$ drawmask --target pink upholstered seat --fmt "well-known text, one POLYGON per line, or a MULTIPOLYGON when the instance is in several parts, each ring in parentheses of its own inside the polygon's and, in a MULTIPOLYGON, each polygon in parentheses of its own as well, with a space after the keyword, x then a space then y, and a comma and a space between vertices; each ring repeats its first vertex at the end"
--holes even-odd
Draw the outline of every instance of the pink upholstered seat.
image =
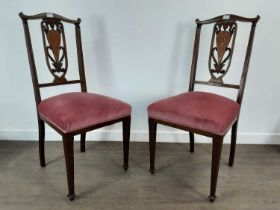
POLYGON ((45 119, 56 127, 64 133, 70 133, 91 126, 125 117, 131 115, 131 109, 130 105, 119 100, 97 94, 89 93, 84 93, 76 92, 74 93, 70 93, 62 94, 57 96, 51 97, 40 102, 38 107, 40 116, 45 119))
POLYGON ((159 120, 199 130, 208 132, 219 135, 224 135, 227 130, 231 127, 233 123, 238 117, 240 109, 240 105, 234 101, 225 97, 214 94, 203 92, 187 92, 189 93, 184 93, 161 100, 158 101, 152 104, 148 107, 148 113, 149 117, 159 120))

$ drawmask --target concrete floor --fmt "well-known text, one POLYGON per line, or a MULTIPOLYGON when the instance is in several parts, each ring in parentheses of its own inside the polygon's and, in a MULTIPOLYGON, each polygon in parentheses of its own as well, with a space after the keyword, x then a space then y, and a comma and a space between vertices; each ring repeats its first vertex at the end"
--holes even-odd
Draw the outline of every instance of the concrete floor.
POLYGON ((157 145, 156 174, 152 175, 148 172, 149 162, 147 143, 131 143, 130 158, 130 168, 126 173, 122 168, 122 145, 118 142, 87 142, 87 153, 80 153, 78 142, 75 146, 75 180, 77 199, 71 203, 65 196, 67 192, 67 187, 62 142, 46 142, 46 169, 39 166, 37 143, 33 142, 16 142, 0 141, 0 209, 22 209, 38 209, 106 209, 110 210, 117 209, 147 210, 222 209, 238 210, 243 209, 280 209, 280 146, 246 145, 238 145, 237 150, 235 166, 231 168, 227 166, 229 151, 229 145, 224 145, 219 176, 217 192, 218 197, 215 203, 210 203, 207 198, 209 192, 210 178, 210 164, 211 144, 196 144, 194 155, 188 152, 188 144, 173 144, 161 143, 157 145))

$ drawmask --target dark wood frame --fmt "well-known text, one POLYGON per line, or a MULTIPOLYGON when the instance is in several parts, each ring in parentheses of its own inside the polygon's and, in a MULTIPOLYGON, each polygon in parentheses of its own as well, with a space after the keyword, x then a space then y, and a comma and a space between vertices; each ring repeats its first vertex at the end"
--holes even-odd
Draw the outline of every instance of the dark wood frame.
POLYGON ((69 192, 67 196, 71 200, 75 200, 74 179, 74 136, 80 134, 81 136, 80 144, 80 148, 81 152, 85 152, 85 146, 86 132, 90 131, 109 125, 120 122, 122 122, 123 128, 123 154, 124 162, 123 166, 126 171, 128 168, 129 145, 130 135, 130 130, 131 116, 129 116, 110 121, 96 125, 87 127, 70 133, 65 134, 45 118, 39 114, 38 110, 38 106, 41 101, 40 88, 55 86, 60 85, 76 84, 80 84, 82 92, 87 92, 87 88, 84 68, 83 53, 81 40, 81 36, 80 25, 81 19, 74 20, 66 18, 62 16, 52 13, 43 13, 36 15, 31 16, 25 15, 21 12, 19 15, 22 20, 24 31, 27 50, 28 57, 32 79, 35 97, 37 112, 38 123, 39 131, 39 150, 40 164, 42 167, 46 167, 45 160, 44 148, 45 140, 45 122, 62 136, 66 166, 67 177, 68 183, 68 188, 69 192), (49 83, 44 83, 40 84, 38 80, 37 73, 32 46, 31 38, 28 23, 29 20, 39 20, 48 19, 48 18, 67 23, 74 24, 75 26, 76 43, 79 71, 79 75, 80 79, 76 80, 66 81, 68 80, 58 81, 54 80, 53 82, 49 83))
MULTIPOLYGON (((260 16, 253 18, 246 18, 230 14, 231 15, 224 15, 202 21, 196 18, 196 24, 197 24, 194 44, 192 64, 191 69, 191 73, 189 87, 189 91, 194 91, 194 84, 201 84, 221 87, 238 89, 237 102, 241 106, 242 101, 244 92, 252 48, 254 38, 255 28, 260 16), (198 58, 200 37, 201 29, 202 25, 211 24, 224 21, 224 17, 227 17, 227 21, 237 22, 238 21, 251 23, 251 29, 244 62, 240 83, 239 85, 231 84, 227 84, 219 82, 203 81, 198 81, 195 79, 196 75, 197 62, 198 58)), ((190 143, 190 152, 193 153, 194 151, 194 133, 202 135, 209 137, 213 139, 212 155, 211 178, 211 182, 209 199, 212 203, 216 198, 216 190, 219 168, 224 136, 227 132, 221 136, 211 133, 189 127, 183 126, 177 124, 171 123, 153 118, 150 117, 148 120, 149 124, 149 137, 150 159, 150 172, 153 174, 155 171, 155 156, 156 138, 157 124, 160 124, 184 130, 189 131, 190 143)), ((231 143, 229 161, 228 165, 233 167, 235 153, 237 132, 238 123, 238 119, 234 122, 233 122, 231 134, 231 143)))

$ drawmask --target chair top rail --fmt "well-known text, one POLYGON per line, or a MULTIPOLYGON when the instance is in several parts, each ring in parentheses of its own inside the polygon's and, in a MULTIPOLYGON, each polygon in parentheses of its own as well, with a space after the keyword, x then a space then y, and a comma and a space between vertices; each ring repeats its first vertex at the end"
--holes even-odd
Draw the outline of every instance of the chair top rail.
POLYGON ((81 19, 79 18, 75 19, 77 20, 67 18, 63 16, 53 13, 42 13, 34 15, 26 15, 22 13, 24 12, 20 12, 19 15, 21 18, 21 19, 26 21, 31 20, 37 20, 47 18, 52 18, 56 19, 69 23, 75 24, 79 24, 81 21, 81 19))
POLYGON ((257 23, 260 18, 260 17, 258 14, 256 17, 252 18, 248 18, 240 16, 239 16, 232 14, 224 14, 226 15, 222 15, 209 19, 205 20, 201 20, 197 19, 195 20, 197 24, 203 25, 204 24, 210 24, 215 23, 219 21, 225 20, 234 21, 246 22, 257 23))

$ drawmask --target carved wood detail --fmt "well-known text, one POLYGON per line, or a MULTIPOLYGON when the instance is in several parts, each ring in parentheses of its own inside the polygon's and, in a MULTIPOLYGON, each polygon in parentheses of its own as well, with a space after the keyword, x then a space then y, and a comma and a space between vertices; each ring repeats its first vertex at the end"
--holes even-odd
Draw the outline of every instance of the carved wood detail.
POLYGON ((211 79, 208 81, 214 83, 219 83, 223 84, 223 78, 226 74, 227 73, 230 66, 231 61, 234 48, 235 39, 237 30, 237 26, 236 22, 223 20, 218 22, 214 25, 211 44, 210 50, 209 61, 209 71, 211 75, 211 79))
POLYGON ((66 78, 65 77, 67 71, 68 65, 67 52, 66 47, 66 43, 63 24, 58 20, 51 18, 46 18, 41 21, 41 27, 45 54, 47 65, 50 71, 54 78, 53 83, 56 84, 67 82, 66 78))

